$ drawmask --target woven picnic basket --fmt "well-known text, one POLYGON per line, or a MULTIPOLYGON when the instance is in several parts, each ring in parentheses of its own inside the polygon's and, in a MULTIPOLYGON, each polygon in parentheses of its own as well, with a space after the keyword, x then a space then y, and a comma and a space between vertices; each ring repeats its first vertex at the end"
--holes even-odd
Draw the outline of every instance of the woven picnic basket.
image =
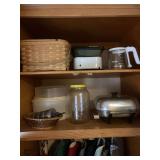
POLYGON ((71 56, 70 55, 70 45, 66 40, 56 39, 38 39, 34 40, 30 39, 32 40, 22 40, 21 43, 21 58, 22 70, 25 71, 40 71, 59 70, 68 70, 69 68, 71 56))

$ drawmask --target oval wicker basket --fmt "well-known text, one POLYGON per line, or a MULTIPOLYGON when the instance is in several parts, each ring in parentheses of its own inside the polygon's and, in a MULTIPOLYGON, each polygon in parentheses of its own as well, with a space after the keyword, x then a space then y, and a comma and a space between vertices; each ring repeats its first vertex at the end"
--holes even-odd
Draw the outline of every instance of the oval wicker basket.
POLYGON ((61 70, 68 70, 69 68, 71 56, 70 55, 70 45, 66 40, 56 39, 37 39, 35 40, 22 40, 21 43, 21 62, 23 66, 23 71, 34 71, 61 70))
POLYGON ((27 124, 31 127, 35 129, 52 129, 56 124, 61 117, 62 119, 62 115, 60 115, 56 117, 51 118, 37 119, 33 118, 33 114, 34 114, 33 112, 25 115, 24 114, 24 118, 27 124))

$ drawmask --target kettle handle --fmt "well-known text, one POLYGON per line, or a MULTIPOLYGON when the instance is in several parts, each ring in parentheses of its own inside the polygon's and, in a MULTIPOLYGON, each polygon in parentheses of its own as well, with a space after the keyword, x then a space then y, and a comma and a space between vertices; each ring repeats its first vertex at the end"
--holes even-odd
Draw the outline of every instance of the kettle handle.
POLYGON ((136 64, 140 64, 140 62, 137 51, 135 47, 126 47, 126 52, 128 64, 128 68, 131 68, 132 66, 130 62, 129 53, 132 52, 135 60, 136 64))

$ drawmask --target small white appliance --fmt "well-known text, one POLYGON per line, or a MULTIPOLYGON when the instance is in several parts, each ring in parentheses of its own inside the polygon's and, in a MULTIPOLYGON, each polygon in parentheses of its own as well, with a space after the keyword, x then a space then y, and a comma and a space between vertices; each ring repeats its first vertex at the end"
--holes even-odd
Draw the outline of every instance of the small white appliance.
POLYGON ((102 58, 100 57, 75 57, 74 60, 74 68, 75 70, 82 69, 102 69, 102 58))

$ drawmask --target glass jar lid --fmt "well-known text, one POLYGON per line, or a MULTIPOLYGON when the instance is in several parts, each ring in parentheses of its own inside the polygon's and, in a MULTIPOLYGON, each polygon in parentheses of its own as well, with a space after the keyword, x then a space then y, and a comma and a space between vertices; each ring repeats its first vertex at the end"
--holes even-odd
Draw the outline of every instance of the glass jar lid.
POLYGON ((70 88, 85 88, 87 86, 84 84, 76 84, 74 85, 70 85, 70 88))

